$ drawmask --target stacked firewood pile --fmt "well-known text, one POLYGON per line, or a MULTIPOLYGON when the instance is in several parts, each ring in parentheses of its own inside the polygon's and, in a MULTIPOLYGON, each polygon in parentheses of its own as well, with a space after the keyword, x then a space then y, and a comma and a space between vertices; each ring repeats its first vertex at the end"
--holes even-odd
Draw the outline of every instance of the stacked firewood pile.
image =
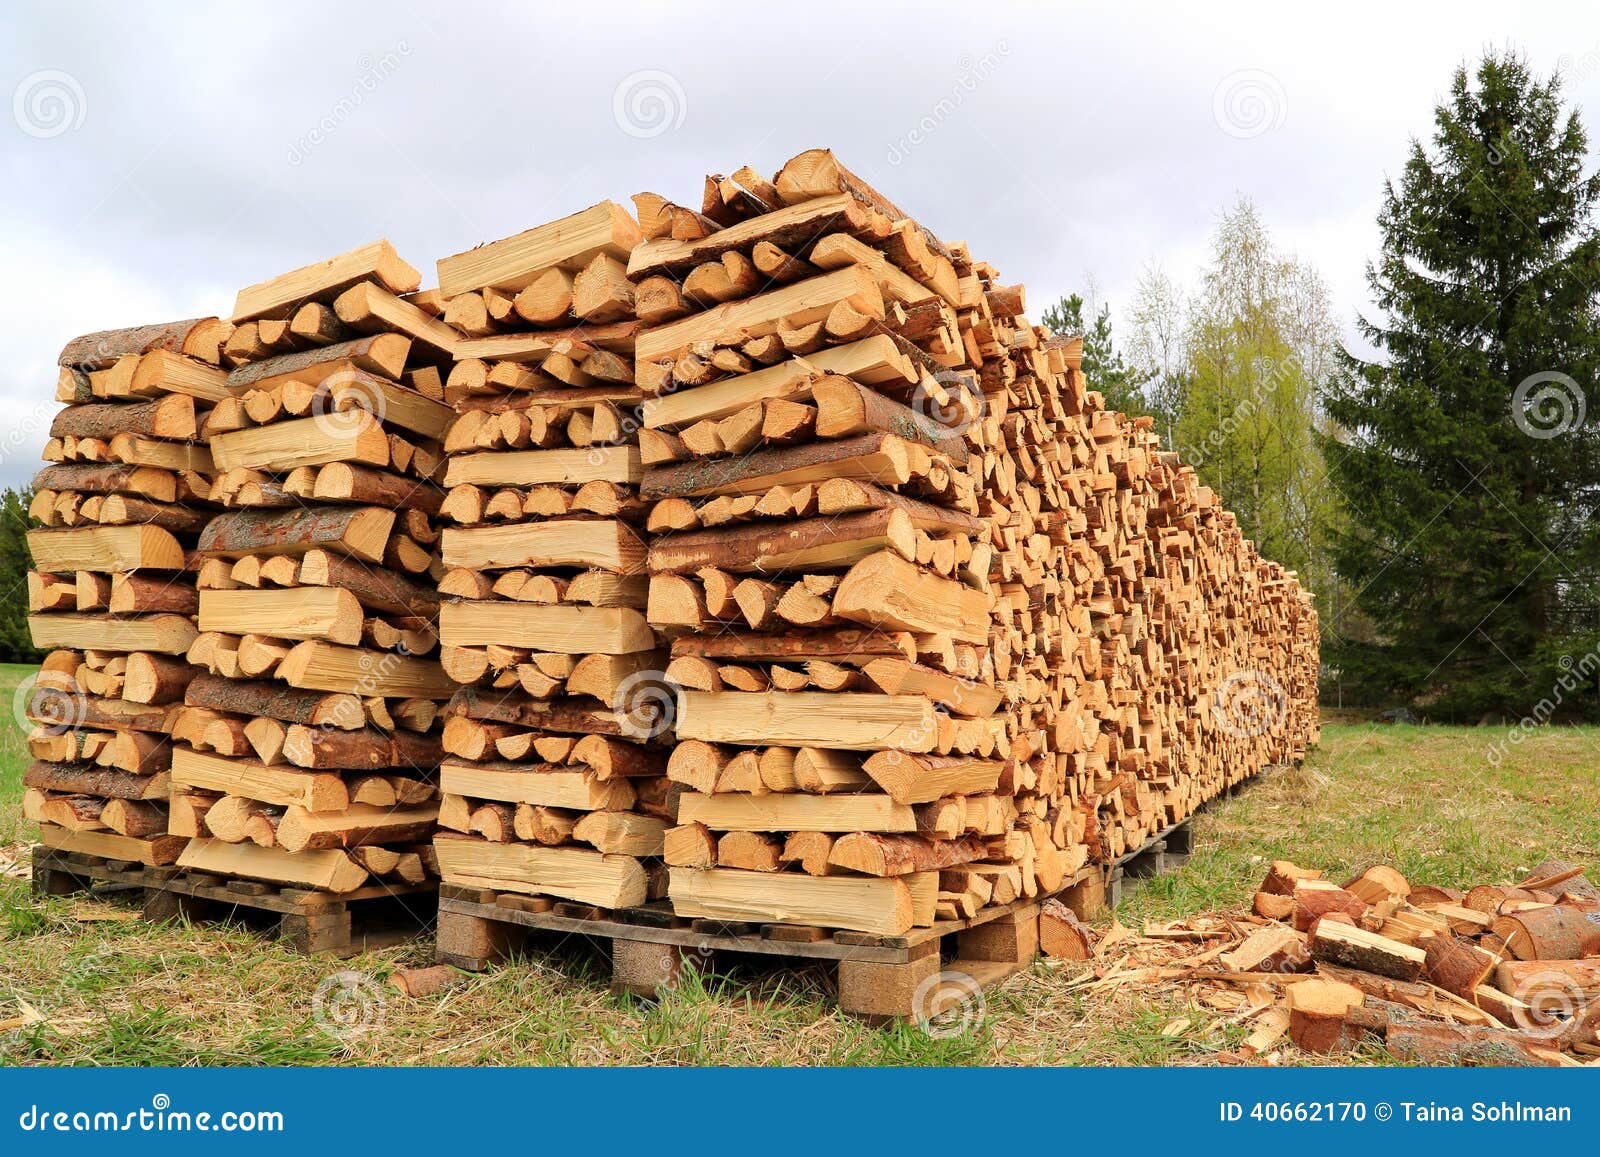
POLYGON ((212 495, 227 510, 209 521, 198 538, 198 633, 187 653, 197 669, 174 729, 173 810, 194 838, 177 861, 184 868, 301 887, 350 893, 375 878, 416 885, 433 874, 430 839, 437 815, 436 771, 440 755, 438 703, 452 690, 437 662, 437 514, 444 457, 441 441, 452 414, 442 397, 456 335, 438 319, 433 294, 415 294, 420 275, 380 242, 241 290, 224 352, 227 392, 201 426, 218 473, 212 495))
POLYGON ((1020 871, 990 854, 1018 820, 1007 773, 1015 736, 990 647, 993 549, 979 503, 985 452, 997 430, 978 422, 984 406, 978 375, 964 370, 957 264, 949 248, 876 198, 794 178, 792 165, 772 184, 747 170, 709 180, 699 212, 644 194, 636 199, 648 239, 629 260, 645 330, 636 347, 639 383, 654 396, 645 406, 643 495, 650 500, 650 621, 672 639, 668 679, 681 689, 670 777, 685 788, 667 847, 673 907, 681 915, 797 922, 892 934, 1021 890, 1020 871), (940 896, 940 869, 963 882, 940 896))
POLYGON ((1316 622, 1309 598, 1281 568, 1259 559, 1229 514, 1141 421, 1110 412, 1084 387, 1076 345, 1025 322, 1023 293, 959 244, 946 244, 820 149, 795 157, 770 182, 747 170, 708 179, 699 210, 646 194, 636 199, 647 240, 629 259, 640 313, 636 379, 646 392, 642 492, 652 506, 650 622, 672 638, 669 677, 681 690, 670 776, 687 788, 666 846, 678 914, 892 932, 1059 889, 1089 861, 1118 856, 1265 764, 1295 760, 1315 738, 1316 622))
POLYGON ((1054 892, 1147 840, 1263 765, 1296 761, 1316 739, 1317 616, 1293 575, 1261 558, 1214 496, 1142 420, 1108 411, 1081 374, 1081 344, 1028 323, 1023 293, 960 243, 942 239, 819 149, 766 178, 747 168, 708 180, 696 207, 640 193, 634 214, 611 202, 440 261, 434 292, 383 241, 244 290, 231 324, 209 322, 193 350, 179 338, 72 361, 72 401, 95 401, 59 432, 60 479, 40 481, 43 536, 70 520, 127 523, 128 544, 45 551, 32 594, 46 644, 83 652, 51 661, 109 689, 127 672, 170 705, 172 830, 195 838, 181 862, 206 872, 346 890, 375 875, 417 880, 435 857, 447 882, 619 909, 666 896, 679 915, 891 934, 1054 892), (161 617, 139 574, 189 574, 187 602, 161 617), (79 624, 77 611, 110 605, 112 623, 79 624))
POLYGON ((192 548, 211 512, 212 460, 197 432, 213 404, 228 396, 219 350, 230 328, 215 317, 85 335, 69 343, 61 353, 57 400, 65 403, 51 427, 44 455, 51 464, 36 474, 30 515, 42 526, 27 535, 35 569, 28 576, 29 625, 35 646, 51 650, 24 706, 31 728, 27 742, 34 761, 25 772, 24 814, 40 823, 43 842, 49 847, 158 866, 173 863, 186 840, 169 832, 170 723, 193 672, 183 656, 197 634, 192 548))
POLYGON ((458 414, 446 438, 448 492, 443 503, 441 644, 444 669, 462 687, 446 710, 438 859, 445 882, 529 892, 609 909, 637 905, 665 891, 658 865, 669 820, 665 744, 657 742, 670 693, 659 681, 663 660, 646 616, 645 547, 633 345, 638 326, 625 263, 639 239, 638 225, 622 206, 606 201, 571 216, 438 262, 446 316, 466 332, 445 389, 458 414))
POLYGON ((1390 866, 1373 866, 1339 886, 1316 870, 1274 861, 1249 912, 1215 913, 1144 927, 1142 935, 1117 925, 1099 942, 1060 905, 1046 904, 1041 920, 1041 943, 1048 955, 1095 964, 1072 988, 1104 995, 1187 997, 1203 1016, 1178 1018, 1173 1033, 1221 1039, 1214 1031, 1247 1024, 1249 1036, 1223 1054, 1229 1060, 1271 1057, 1285 1036, 1298 1048, 1315 1055, 1383 1047, 1398 1060, 1420 1064, 1569 1065, 1600 1056, 1600 895, 1577 864, 1550 860, 1516 884, 1454 888, 1414 883, 1390 866))

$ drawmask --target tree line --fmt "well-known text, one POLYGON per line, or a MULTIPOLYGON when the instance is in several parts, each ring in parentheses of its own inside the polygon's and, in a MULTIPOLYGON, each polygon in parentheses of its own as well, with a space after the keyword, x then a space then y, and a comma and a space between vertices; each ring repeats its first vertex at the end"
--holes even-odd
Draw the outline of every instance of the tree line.
POLYGON ((1324 635, 1324 699, 1349 705, 1406 706, 1440 721, 1600 717, 1600 553, 1594 511, 1600 499, 1600 446, 1586 410, 1600 355, 1600 240, 1594 218, 1600 175, 1585 171, 1588 145, 1580 113, 1562 100, 1559 74, 1542 78, 1516 53, 1491 53, 1455 72, 1426 139, 1413 138, 1401 174, 1384 182, 1377 253, 1366 266, 1373 309, 1355 319, 1355 341, 1343 341, 1326 287, 1314 267, 1277 247, 1256 206, 1243 197, 1219 215, 1205 266, 1185 285, 1155 266, 1143 271, 1114 336, 1109 305, 1073 294, 1044 313, 1053 330, 1084 336, 1084 375, 1115 409, 1153 415, 1165 439, 1215 488, 1265 554, 1295 569, 1317 598, 1324 635))
POLYGON ((32 490, 0 489, 0 662, 36 663, 41 656, 33 646, 28 626, 27 574, 31 566, 25 537, 29 526, 28 512, 32 490))

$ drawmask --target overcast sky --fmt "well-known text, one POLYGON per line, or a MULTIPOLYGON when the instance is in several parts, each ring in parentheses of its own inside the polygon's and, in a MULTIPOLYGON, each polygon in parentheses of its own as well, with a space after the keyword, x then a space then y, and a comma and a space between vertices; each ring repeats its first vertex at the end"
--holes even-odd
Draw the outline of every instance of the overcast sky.
POLYGON ((1376 247, 1375 213, 1385 177, 1398 171, 1411 135, 1425 135, 1455 66, 1491 47, 1518 46, 1541 73, 1562 68, 1569 96, 1600 122, 1600 11, 1591 4, 1340 4, 1336 10, 1277 4, 850 3, 758 4, 274 3, 267 5, 8 3, 0 45, 0 79, 12 94, 11 122, 0 121, 0 218, 6 256, 0 299, 0 485, 31 477, 51 414, 55 356, 67 337, 95 329, 228 311, 238 287, 386 235, 432 285, 435 259, 609 199, 648 189, 695 204, 703 175, 749 164, 769 175, 795 152, 824 144, 924 224, 1029 286, 1030 313, 1093 279, 1116 311, 1148 263, 1191 283, 1218 212, 1241 192, 1253 198, 1277 240, 1321 270, 1345 329, 1366 303, 1363 266, 1376 247))

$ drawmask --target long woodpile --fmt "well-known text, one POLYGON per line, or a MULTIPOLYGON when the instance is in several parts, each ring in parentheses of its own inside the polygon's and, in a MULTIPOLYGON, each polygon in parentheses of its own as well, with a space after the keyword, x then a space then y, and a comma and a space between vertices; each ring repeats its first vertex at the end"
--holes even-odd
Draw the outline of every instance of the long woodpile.
POLYGON ((438 704, 451 690, 437 662, 436 514, 449 408, 441 398, 456 335, 437 318, 432 295, 415 294, 420 276, 383 241, 241 290, 225 348, 228 392, 202 424, 218 474, 212 494, 227 510, 208 522, 199 538, 198 634, 187 654, 202 673, 190 684, 173 759, 174 814, 183 813, 193 837, 177 863, 206 873, 349 893, 376 879, 415 886, 432 875, 431 837, 437 814, 438 704))
POLYGON ((632 349, 637 326, 625 262, 640 238, 637 225, 623 207, 606 201, 572 216, 438 262, 447 314, 467 331, 446 389, 459 414, 446 440, 448 493, 444 502, 441 644, 444 668, 462 687, 447 710, 438 855, 445 882, 539 893, 608 909, 635 906, 664 892, 659 859, 670 818, 665 744, 656 743, 668 691, 650 678, 664 663, 645 615, 643 518, 632 349))
MULTIPOLYGON (((173 720, 173 829, 196 838, 181 862, 204 871, 342 890, 376 875, 417 879, 435 858, 446 882, 616 910, 667 897, 678 916, 891 934, 1054 892, 1132 849, 1265 765, 1296 761, 1316 738, 1317 617, 1293 575, 1260 558, 1231 515, 1141 420, 1108 411, 1081 374, 1081 344, 1028 323, 1023 294, 960 243, 944 241, 819 149, 765 178, 748 169, 708 179, 697 208, 640 193, 634 214, 611 202, 439 261, 435 292, 382 241, 242 291, 231 326, 215 322, 204 410, 160 437, 205 441, 217 518, 195 515, 173 563, 198 579, 171 650, 187 699, 173 720)), ((57 557, 36 582, 42 620, 68 607, 62 575, 102 565, 57 557)), ((123 522, 175 516, 121 506, 123 522)), ((73 608, 97 590, 72 578, 73 608)), ((121 665, 91 650, 90 672, 121 665)))
MULTIPOLYGON (((959 245, 946 244, 821 151, 809 152, 768 181, 748 169, 708 179, 699 209, 646 193, 634 198, 644 239, 627 254, 631 316, 613 262, 592 247, 619 239, 621 212, 611 205, 440 262, 448 315, 483 335, 463 343, 451 387, 476 396, 451 432, 448 512, 467 528, 446 531, 445 663, 473 688, 457 697, 463 756, 500 756, 498 797, 480 763, 450 807, 451 855, 474 858, 446 881, 616 907, 650 894, 648 872, 597 883, 576 854, 493 848, 501 840, 582 845, 571 814, 550 825, 547 751, 566 756, 576 735, 608 728, 607 760, 628 753, 623 690, 656 679, 675 691, 666 799, 638 797, 631 812, 675 820, 661 842, 678 915, 891 933, 1061 889, 1086 866, 1124 853, 1265 764, 1298 759, 1315 736, 1316 623, 1309 599, 1283 570, 1260 559, 1216 500, 1142 422, 1109 412, 1084 386, 1075 344, 1026 323, 1022 295, 959 245), (567 606, 599 567, 625 573, 647 547, 647 627, 630 580, 624 607, 604 617, 567 606), (605 651, 624 653, 574 699, 561 674, 605 651), (586 369, 582 358, 632 349, 632 380, 586 369), (618 305, 595 317, 576 306, 587 276, 615 295, 618 305), (572 451, 597 440, 627 443, 634 469, 572 451)), ((631 802, 591 766, 575 811, 622 813, 631 802)), ((645 821, 617 815, 606 822, 631 836, 645 821)))
POLYGON ((35 569, 28 577, 29 624, 35 645, 50 651, 26 703, 32 763, 25 772, 24 814, 40 823, 43 842, 49 847, 158 866, 173 863, 186 842, 167 817, 171 722, 193 672, 183 656, 195 637, 197 604, 192 551, 210 512, 213 466, 197 431, 212 405, 228 395, 219 350, 229 328, 214 317, 85 335, 69 343, 61 353, 56 399, 66 404, 52 424, 44 455, 51 464, 36 474, 30 515, 42 526, 27 535, 35 569))
POLYGON ((637 344, 639 383, 662 396, 646 407, 645 496, 659 500, 651 515, 651 621, 674 632, 672 678, 683 687, 671 775, 688 786, 669 845, 673 907, 681 914, 818 924, 886 933, 1059 889, 1090 859, 1111 859, 1266 763, 1297 759, 1315 732, 1316 617, 1293 579, 1258 557, 1214 498, 1148 431, 1086 393, 1073 346, 1023 320, 1023 293, 958 244, 945 244, 820 149, 795 157, 769 183, 748 170, 708 180, 699 213, 641 196, 646 242, 629 261, 647 330, 637 344), (1232 677, 1245 700, 1215 712, 1214 693, 1232 677))
POLYGON ((1416 1064, 1572 1065, 1600 1055, 1600 897, 1578 864, 1549 860, 1516 884, 1453 888, 1412 882, 1390 865, 1372 866, 1340 886, 1317 870, 1274 861, 1249 912, 1208 913, 1144 928, 1142 934, 1117 926, 1099 942, 1061 905, 1045 904, 1039 935, 1047 956, 1096 962, 1077 986, 1106 998, 1122 991, 1146 997, 1166 989, 1189 1000, 1211 1025, 1184 1018, 1176 1031, 1210 1035, 1225 1027, 1246 1024, 1253 1031, 1227 1055, 1234 1060, 1271 1056, 1285 1035, 1299 1049, 1319 1055, 1382 1046, 1398 1061, 1416 1064))

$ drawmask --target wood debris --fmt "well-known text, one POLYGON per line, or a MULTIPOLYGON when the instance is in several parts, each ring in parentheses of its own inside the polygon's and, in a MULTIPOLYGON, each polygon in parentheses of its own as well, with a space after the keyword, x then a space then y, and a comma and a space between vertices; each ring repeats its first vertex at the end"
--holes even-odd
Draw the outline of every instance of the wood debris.
POLYGON ((1600 904, 1579 867, 1553 860, 1513 885, 1481 885, 1468 891, 1413 884, 1391 866, 1372 867, 1338 889, 1359 896, 1359 908, 1325 908, 1324 893, 1333 885, 1287 861, 1274 862, 1261 891, 1278 896, 1286 886, 1293 908, 1277 917, 1251 912, 1203 914, 1102 939, 1094 968, 1071 987, 1185 997, 1195 1004, 1209 1004, 1230 991, 1249 1004, 1254 1030, 1229 1056, 1242 1060, 1270 1050, 1285 1034, 1301 1050, 1324 1055, 1380 1045, 1399 1060, 1423 1064, 1503 1064, 1556 1066, 1592 1063, 1600 1056, 1600 904), (1318 910, 1307 922, 1295 918, 1309 908, 1318 910))

